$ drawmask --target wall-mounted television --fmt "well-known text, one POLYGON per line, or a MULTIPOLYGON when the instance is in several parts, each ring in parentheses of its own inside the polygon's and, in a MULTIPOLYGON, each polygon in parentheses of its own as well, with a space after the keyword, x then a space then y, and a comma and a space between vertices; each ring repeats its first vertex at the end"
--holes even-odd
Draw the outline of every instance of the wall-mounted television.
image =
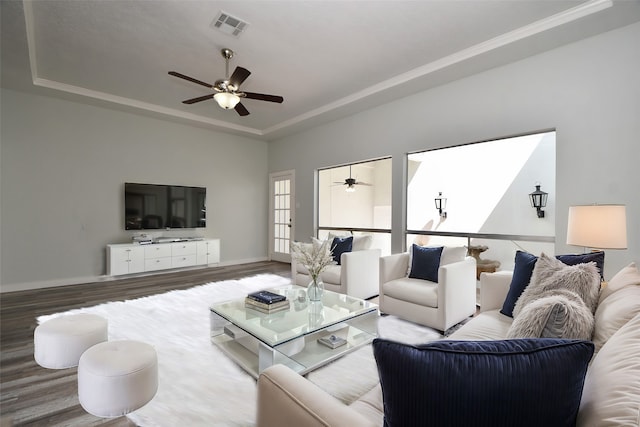
POLYGON ((182 228, 197 228, 206 227, 206 188, 202 187, 132 183, 125 183, 124 187, 125 209, 125 230, 144 230, 182 228))

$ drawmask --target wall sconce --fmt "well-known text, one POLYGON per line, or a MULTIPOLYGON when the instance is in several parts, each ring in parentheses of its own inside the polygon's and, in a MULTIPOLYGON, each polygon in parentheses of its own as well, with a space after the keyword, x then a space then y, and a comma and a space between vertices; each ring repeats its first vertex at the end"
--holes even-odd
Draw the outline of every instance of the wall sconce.
POLYGON ((434 199, 435 203, 435 206, 438 211, 441 218, 446 218, 447 214, 445 210, 446 208, 447 198, 443 197, 442 196, 442 192, 439 192, 439 196, 434 199))
POLYGON ((544 211, 540 208, 546 207, 548 193, 540 190, 540 184, 535 184, 536 190, 529 194, 530 201, 532 207, 536 208, 538 218, 544 218, 544 211))

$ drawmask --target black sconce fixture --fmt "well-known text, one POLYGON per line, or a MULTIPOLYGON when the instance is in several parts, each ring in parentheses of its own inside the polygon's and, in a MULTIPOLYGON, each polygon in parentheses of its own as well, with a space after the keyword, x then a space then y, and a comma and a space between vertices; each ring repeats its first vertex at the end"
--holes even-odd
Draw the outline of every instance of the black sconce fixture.
POLYGON ((544 212, 541 208, 545 207, 547 202, 548 193, 540 190, 540 184, 535 184, 536 190, 529 194, 530 202, 532 207, 536 208, 538 218, 544 218, 544 212))
POLYGON ((439 196, 434 199, 436 209, 438 209, 440 217, 442 218, 446 218, 447 214, 445 210, 446 208, 447 198, 442 197, 442 192, 439 192, 439 196))

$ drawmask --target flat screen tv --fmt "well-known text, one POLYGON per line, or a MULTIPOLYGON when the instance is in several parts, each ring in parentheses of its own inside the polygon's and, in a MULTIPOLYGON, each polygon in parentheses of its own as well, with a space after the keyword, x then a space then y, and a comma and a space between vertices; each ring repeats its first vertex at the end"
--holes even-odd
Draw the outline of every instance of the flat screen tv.
POLYGON ((142 230, 184 228, 197 228, 206 227, 206 188, 201 187, 132 183, 125 183, 125 230, 142 230))

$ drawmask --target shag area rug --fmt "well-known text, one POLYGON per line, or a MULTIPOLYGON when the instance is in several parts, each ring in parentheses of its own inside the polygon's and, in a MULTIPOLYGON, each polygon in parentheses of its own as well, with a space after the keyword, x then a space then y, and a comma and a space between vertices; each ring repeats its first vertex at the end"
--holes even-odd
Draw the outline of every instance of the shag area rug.
MULTIPOLYGON (((262 289, 288 285, 291 280, 276 275, 264 274, 239 280, 222 281, 137 299, 103 304, 37 318, 40 323, 62 314, 91 313, 106 317, 109 323, 109 340, 138 340, 154 345, 158 355, 159 381, 158 392, 151 402, 126 416, 139 426, 255 426, 257 392, 256 381, 210 342, 209 306, 217 302, 244 297, 248 293, 262 289)), ((377 371, 370 344, 308 374, 307 378, 340 400, 348 404, 375 386, 378 380, 377 371)), ((410 343, 422 343, 442 338, 436 331, 403 321, 391 315, 379 318, 378 336, 410 343)))

